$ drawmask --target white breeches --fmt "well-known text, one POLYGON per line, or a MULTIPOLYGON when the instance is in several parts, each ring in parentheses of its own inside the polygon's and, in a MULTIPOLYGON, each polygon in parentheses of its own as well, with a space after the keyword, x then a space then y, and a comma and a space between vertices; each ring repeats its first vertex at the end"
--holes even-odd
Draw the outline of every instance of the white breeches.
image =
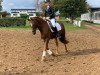
POLYGON ((50 19, 51 24, 52 22, 53 27, 56 27, 56 20, 53 18, 54 19, 50 19))

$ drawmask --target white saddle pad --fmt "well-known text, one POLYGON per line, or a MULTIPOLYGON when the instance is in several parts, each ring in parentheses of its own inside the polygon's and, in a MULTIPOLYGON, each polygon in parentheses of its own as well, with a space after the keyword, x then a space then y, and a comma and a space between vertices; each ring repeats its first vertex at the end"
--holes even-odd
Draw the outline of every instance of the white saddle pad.
POLYGON ((56 26, 58 32, 59 31, 61 30, 61 25, 60 24, 56 22, 56 26))
MULTIPOLYGON (((56 22, 56 25, 55 25, 57 29, 57 31, 60 31, 61 29, 61 25, 60 24, 56 22)), ((47 22, 52 33, 53 32, 54 32, 51 28, 48 21, 47 22)))

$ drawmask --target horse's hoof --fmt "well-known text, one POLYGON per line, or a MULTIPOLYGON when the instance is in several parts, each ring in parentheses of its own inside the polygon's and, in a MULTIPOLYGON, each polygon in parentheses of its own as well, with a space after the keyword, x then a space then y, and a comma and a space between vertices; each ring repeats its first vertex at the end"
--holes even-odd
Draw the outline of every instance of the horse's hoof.
POLYGON ((58 51, 57 53, 56 51, 56 55, 59 55, 58 51))
POLYGON ((55 54, 56 57, 61 55, 58 53, 55 54))
POLYGON ((68 54, 68 51, 66 51, 66 54, 68 54))
POLYGON ((68 51, 65 52, 68 53, 68 51))
POLYGON ((41 61, 46 61, 46 58, 44 57, 42 57, 41 61))
POLYGON ((47 60, 45 59, 41 59, 42 62, 45 62, 47 60))
POLYGON ((52 56, 55 57, 56 56, 53 52, 52 56))
POLYGON ((66 50, 66 53, 68 53, 68 50, 66 50))

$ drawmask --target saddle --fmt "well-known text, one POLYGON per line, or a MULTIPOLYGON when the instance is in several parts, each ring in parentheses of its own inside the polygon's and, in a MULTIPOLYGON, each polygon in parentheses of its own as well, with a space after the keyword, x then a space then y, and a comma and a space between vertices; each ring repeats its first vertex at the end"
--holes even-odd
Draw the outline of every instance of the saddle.
POLYGON ((51 24, 50 20, 46 19, 47 22, 52 32, 58 31, 57 30, 57 28, 55 27, 53 27, 52 22, 51 24))
POLYGON ((46 20, 49 26, 51 31, 56 37, 60 37, 59 30, 58 32, 57 27, 53 27, 52 23, 47 19, 46 20))

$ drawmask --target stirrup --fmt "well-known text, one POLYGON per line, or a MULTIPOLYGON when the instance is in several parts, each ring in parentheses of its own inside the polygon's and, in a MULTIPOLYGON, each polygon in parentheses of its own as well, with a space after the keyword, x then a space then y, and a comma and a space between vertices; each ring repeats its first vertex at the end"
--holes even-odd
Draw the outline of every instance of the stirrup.
POLYGON ((58 32, 56 35, 57 38, 61 38, 60 34, 58 32))

